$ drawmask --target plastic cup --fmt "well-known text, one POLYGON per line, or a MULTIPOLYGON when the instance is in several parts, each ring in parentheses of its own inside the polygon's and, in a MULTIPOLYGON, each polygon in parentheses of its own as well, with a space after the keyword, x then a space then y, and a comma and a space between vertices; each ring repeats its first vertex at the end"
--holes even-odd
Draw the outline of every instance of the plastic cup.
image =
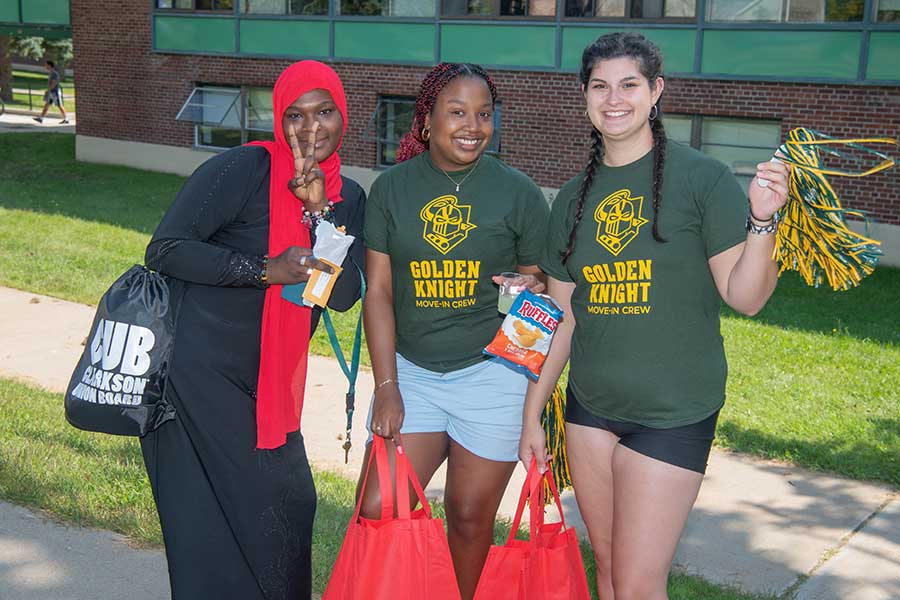
POLYGON ((515 299, 522 291, 526 289, 526 286, 519 283, 520 279, 524 275, 514 272, 504 272, 499 275, 504 279, 499 285, 498 304, 498 312, 504 315, 508 313, 515 299))

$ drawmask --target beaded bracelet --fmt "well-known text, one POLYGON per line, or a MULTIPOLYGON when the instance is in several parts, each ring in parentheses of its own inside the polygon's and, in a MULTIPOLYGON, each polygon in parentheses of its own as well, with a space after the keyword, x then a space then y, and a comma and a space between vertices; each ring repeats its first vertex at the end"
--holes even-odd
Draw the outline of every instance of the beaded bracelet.
POLYGON ((260 274, 259 279, 261 286, 266 287, 269 285, 268 278, 268 263, 269 257, 267 254, 262 256, 262 261, 260 274))

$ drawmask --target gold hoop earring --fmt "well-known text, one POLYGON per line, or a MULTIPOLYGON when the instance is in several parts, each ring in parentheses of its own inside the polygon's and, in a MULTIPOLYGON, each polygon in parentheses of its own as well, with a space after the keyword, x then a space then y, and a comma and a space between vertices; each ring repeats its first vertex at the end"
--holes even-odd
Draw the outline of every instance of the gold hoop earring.
POLYGON ((430 137, 430 129, 425 127, 423 127, 420 136, 421 134, 421 139, 424 141, 428 141, 430 137))

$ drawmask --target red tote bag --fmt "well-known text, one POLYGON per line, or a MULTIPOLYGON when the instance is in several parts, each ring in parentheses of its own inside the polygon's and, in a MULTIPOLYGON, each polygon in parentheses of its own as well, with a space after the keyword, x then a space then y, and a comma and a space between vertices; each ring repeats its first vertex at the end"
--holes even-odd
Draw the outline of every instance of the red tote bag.
POLYGON ((536 462, 532 462, 523 487, 511 532, 505 545, 491 547, 475 593, 474 600, 590 600, 590 595, 575 528, 566 528, 560 498, 549 469, 543 476, 537 472, 536 462), (544 483, 545 478, 548 483, 561 517, 561 522, 544 524, 544 483), (530 499, 530 541, 514 539, 521 521, 526 499, 530 499))
POLYGON ((397 517, 393 517, 394 509, 387 449, 383 438, 375 436, 360 497, 322 600, 461 600, 442 519, 433 517, 423 490, 397 437, 396 476, 396 495, 397 517), (376 463, 382 500, 381 519, 373 520, 360 517, 361 504, 373 458, 376 463), (409 499, 409 483, 411 483, 422 507, 411 513, 409 499))

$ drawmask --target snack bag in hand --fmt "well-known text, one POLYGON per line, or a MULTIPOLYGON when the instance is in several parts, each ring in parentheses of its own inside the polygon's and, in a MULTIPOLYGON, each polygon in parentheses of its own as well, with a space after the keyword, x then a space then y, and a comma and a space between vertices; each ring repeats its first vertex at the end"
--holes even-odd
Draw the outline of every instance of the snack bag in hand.
POLYGON ((539 378, 541 368, 549 350, 552 338, 563 312, 549 296, 537 295, 525 290, 519 294, 493 340, 484 350, 485 354, 499 357, 511 363, 534 380, 539 378))

